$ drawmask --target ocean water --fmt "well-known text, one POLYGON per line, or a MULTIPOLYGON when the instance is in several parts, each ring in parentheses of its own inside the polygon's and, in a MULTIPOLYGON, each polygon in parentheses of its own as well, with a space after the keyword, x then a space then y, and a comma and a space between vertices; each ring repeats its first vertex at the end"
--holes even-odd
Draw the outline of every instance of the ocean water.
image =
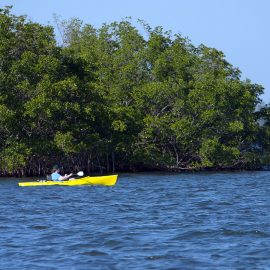
POLYGON ((97 186, 78 186, 18 187, 18 179, 0 179, 0 269, 6 270, 23 269, 100 269, 104 270, 123 269, 219 269, 270 269, 270 172, 239 172, 235 173, 192 173, 170 174, 162 173, 126 174, 120 175, 116 186, 111 187, 97 186))

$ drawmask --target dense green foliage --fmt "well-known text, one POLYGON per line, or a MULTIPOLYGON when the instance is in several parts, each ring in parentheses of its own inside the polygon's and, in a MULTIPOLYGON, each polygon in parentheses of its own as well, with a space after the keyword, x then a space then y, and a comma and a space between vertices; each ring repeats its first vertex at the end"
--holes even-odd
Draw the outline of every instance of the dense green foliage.
POLYGON ((193 46, 188 39, 166 32, 160 27, 152 28, 144 22, 140 22, 144 29, 144 35, 127 20, 103 25, 99 30, 76 19, 57 23, 62 27, 63 43, 60 47, 56 41, 53 28, 35 23, 22 16, 13 16, 8 8, 0 10, 0 169, 3 174, 44 174, 55 162, 64 164, 66 169, 82 169, 89 173, 94 171, 107 172, 118 170, 166 169, 172 170, 214 168, 259 168, 268 162, 267 158, 270 148, 270 108, 261 105, 260 95, 264 92, 262 87, 247 80, 242 82, 240 71, 227 62, 222 52, 202 45, 198 47, 193 46))

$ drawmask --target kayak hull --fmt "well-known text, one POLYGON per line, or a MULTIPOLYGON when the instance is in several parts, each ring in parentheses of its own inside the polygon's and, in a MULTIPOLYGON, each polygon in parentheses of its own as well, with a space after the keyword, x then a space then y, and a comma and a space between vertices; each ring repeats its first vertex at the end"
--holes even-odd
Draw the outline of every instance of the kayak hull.
POLYGON ((108 176, 89 176, 78 179, 74 179, 65 181, 50 181, 44 180, 32 182, 19 182, 18 185, 21 186, 53 186, 57 185, 62 186, 71 186, 90 185, 98 185, 111 186, 115 185, 117 181, 118 175, 110 175, 108 176))

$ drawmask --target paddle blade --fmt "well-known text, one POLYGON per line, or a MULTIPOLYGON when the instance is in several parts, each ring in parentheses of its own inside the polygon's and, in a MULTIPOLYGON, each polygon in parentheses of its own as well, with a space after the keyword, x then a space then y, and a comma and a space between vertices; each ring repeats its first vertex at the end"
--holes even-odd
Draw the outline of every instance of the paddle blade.
POLYGON ((79 176, 83 176, 84 174, 84 172, 82 171, 80 171, 76 174, 79 176))

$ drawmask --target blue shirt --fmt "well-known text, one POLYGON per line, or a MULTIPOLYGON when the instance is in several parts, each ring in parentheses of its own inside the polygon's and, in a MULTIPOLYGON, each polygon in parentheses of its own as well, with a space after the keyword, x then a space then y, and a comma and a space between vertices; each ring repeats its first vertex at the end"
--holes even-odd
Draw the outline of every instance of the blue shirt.
POLYGON ((58 179, 62 176, 57 172, 55 172, 51 174, 51 179, 54 181, 62 181, 58 179))

